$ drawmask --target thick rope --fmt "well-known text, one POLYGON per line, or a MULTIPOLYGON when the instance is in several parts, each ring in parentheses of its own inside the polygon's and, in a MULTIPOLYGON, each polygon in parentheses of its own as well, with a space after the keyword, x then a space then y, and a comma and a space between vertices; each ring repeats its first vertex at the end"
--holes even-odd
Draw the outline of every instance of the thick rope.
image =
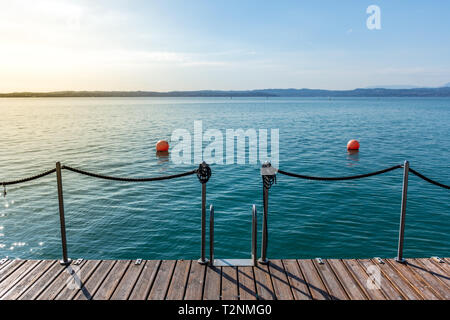
MULTIPOLYGON (((202 183, 206 183, 211 175, 209 167, 202 168, 203 163, 199 168, 191 171, 179 174, 159 177, 147 178, 127 178, 107 176, 89 172, 67 166, 62 166, 62 168, 73 172, 97 178, 116 181, 129 182, 145 182, 158 181, 178 178, 194 174, 198 175, 199 179, 202 183)), ((374 172, 360 175, 341 177, 323 177, 309 176, 287 172, 282 170, 278 170, 278 173, 297 178, 310 180, 329 181, 337 181, 350 180, 364 178, 381 174, 404 167, 401 165, 397 165, 392 167, 374 172)), ((18 184, 36 180, 56 172, 56 169, 52 169, 37 175, 21 179, 10 181, 0 182, 0 186, 6 187, 5 186, 18 184)), ((446 189, 450 189, 450 186, 438 182, 433 180, 410 168, 408 170, 415 175, 428 182, 435 185, 446 189)), ((276 181, 274 177, 270 176, 266 178, 271 178, 275 181, 267 181, 263 179, 267 176, 262 177, 265 185, 268 189, 276 181)))
POLYGON ((263 178, 263 182, 264 188, 269 189, 271 188, 273 184, 276 184, 276 175, 263 175, 262 178, 263 178))
POLYGON ((197 170, 193 170, 188 172, 183 173, 174 175, 165 176, 149 178, 131 178, 115 177, 97 174, 74 168, 67 166, 63 165, 62 168, 73 172, 92 177, 97 178, 108 180, 116 181, 129 182, 147 182, 165 180, 183 177, 197 173, 197 170))
POLYGON ((402 165, 397 165, 392 167, 378 171, 370 173, 360 175, 341 177, 323 177, 309 176, 297 174, 286 172, 282 170, 278 170, 278 173, 285 175, 302 179, 312 180, 329 181, 337 181, 350 180, 364 178, 381 174, 397 169, 402 168, 402 165))
POLYGON ((435 185, 446 189, 450 189, 450 186, 442 184, 431 179, 410 168, 409 167, 409 171, 413 173, 413 174, 430 183, 435 185))
POLYGON ((197 170, 196 169, 197 176, 201 184, 206 184, 209 180, 212 174, 211 168, 210 167, 206 162, 202 162, 199 166, 197 170))
POLYGON ((28 182, 34 180, 36 180, 56 172, 56 169, 53 169, 49 170, 40 174, 26 178, 21 179, 17 180, 11 181, 0 182, 0 185, 3 186, 18 184, 28 182))

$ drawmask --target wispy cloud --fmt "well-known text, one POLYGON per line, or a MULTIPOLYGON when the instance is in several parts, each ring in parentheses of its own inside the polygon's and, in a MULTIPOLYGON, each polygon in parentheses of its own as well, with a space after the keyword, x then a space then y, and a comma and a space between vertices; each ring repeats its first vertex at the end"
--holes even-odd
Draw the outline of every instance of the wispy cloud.
POLYGON ((99 34, 108 30, 111 32, 113 27, 121 25, 129 18, 126 14, 103 7, 97 7, 94 1, 89 5, 74 1, 62 0, 38 0, 34 1, 16 0, 12 1, 0 0, 0 35, 3 42, 18 43, 25 43, 30 46, 37 44, 68 45, 75 46, 81 43, 91 42, 91 44, 95 44, 95 38, 99 46, 103 41, 99 34))
MULTIPOLYGON (((141 89, 160 90, 218 88, 231 89, 263 87, 312 87, 336 89, 345 89, 382 83, 409 83, 430 84, 447 82, 450 74, 447 58, 450 49, 441 30, 447 30, 448 20, 440 19, 439 28, 433 28, 434 20, 426 20, 420 25, 394 29, 395 21, 391 21, 389 32, 366 32, 364 23, 366 18, 364 10, 358 14, 351 7, 330 3, 325 11, 322 5, 301 6, 294 1, 284 5, 260 3, 257 8, 240 2, 218 4, 214 2, 200 3, 178 1, 175 5, 161 1, 83 0, 0 0, 0 91, 72 89, 141 89), (425 34, 427 26, 430 37, 415 37, 416 32, 425 34), (247 15, 249 9, 254 15, 247 15)), ((399 5, 392 5, 392 16, 404 9, 399 5)), ((428 9, 436 14, 442 14, 434 9, 428 9)))

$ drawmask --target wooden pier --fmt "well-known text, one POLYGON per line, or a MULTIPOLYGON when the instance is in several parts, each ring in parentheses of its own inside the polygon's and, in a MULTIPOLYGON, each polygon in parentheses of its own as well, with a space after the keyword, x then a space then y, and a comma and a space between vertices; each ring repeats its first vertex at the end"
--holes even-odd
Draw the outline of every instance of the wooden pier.
POLYGON ((450 259, 422 258, 424 259, 407 259, 405 264, 399 263, 392 259, 356 259, 342 260, 338 259, 284 260, 271 260, 269 264, 252 267, 215 267, 202 265, 190 260, 79 260, 66 267, 61 265, 55 260, 3 260, 0 266, 0 300, 7 300, 184 300, 311 300, 387 300, 450 300, 450 259), (377 274, 380 286, 376 283, 377 274))

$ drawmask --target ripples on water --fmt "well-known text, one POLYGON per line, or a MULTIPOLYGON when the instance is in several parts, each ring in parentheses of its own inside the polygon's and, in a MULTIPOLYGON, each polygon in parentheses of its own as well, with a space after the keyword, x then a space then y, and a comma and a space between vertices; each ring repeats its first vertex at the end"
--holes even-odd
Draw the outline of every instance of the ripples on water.
MULTIPOLYGON (((409 160, 413 168, 446 184, 450 184, 449 149, 450 99, 232 99, 120 99, 67 98, 63 99, 0 99, 0 180, 9 180, 34 174, 53 167, 56 161, 91 171, 118 176, 154 176, 178 173, 189 170, 195 166, 177 165, 155 155, 154 146, 158 139, 169 139, 174 128, 186 128, 193 134, 193 120, 203 120, 203 129, 213 128, 217 129, 280 128, 280 167, 287 171, 312 175, 333 176, 358 174, 377 170, 409 160), (350 155, 344 150, 349 139, 359 139, 363 148, 358 154, 350 155)), ((172 258, 199 258, 200 248, 200 186, 195 175, 176 180, 139 184, 132 184, 99 180, 64 171, 63 176, 69 255, 74 258, 172 258)), ((383 175, 361 180, 338 182, 307 181, 281 176, 270 192, 269 241, 269 257, 297 258, 316 257, 395 257, 396 251, 401 195, 402 170, 397 170, 383 175)), ((10 187, 6 198, 0 198, 0 256, 41 259, 58 258, 61 251, 55 176, 51 175, 35 182, 10 187)), ((213 176, 208 184, 208 203, 214 203, 216 214, 216 256, 229 258, 250 257, 251 204, 256 203, 261 219, 262 205, 259 165, 212 165, 213 176)), ((410 176, 406 225, 405 256, 449 255, 450 239, 450 201, 449 192, 410 176)))

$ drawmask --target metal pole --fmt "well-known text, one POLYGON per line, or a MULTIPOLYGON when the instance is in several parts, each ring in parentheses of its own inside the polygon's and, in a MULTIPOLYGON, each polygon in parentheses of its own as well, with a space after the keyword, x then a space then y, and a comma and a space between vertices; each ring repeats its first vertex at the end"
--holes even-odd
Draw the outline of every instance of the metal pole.
POLYGON ((56 167, 57 184, 58 190, 59 209, 60 219, 60 228, 61 232, 62 248, 63 258, 64 259, 60 260, 60 264, 64 265, 68 265, 71 263, 71 259, 68 258, 67 251, 66 229, 65 226, 64 204, 63 199, 63 188, 62 181, 61 166, 60 162, 56 162, 56 167))
POLYGON ((213 205, 210 205, 210 261, 211 265, 214 265, 214 209, 213 205))
POLYGON ((405 220, 407 200, 408 179, 409 167, 409 162, 405 160, 404 165, 403 183, 402 196, 401 213, 400 218, 399 236, 398 245, 398 253, 396 259, 397 262, 404 263, 405 261, 403 258, 404 236, 405 220))
POLYGON ((257 264, 257 212, 256 207, 257 206, 253 205, 252 216, 252 257, 253 265, 256 266, 257 264))
POLYGON ((268 228, 267 224, 268 212, 268 199, 269 195, 268 190, 269 189, 264 186, 263 187, 263 201, 264 205, 263 220, 262 244, 261 247, 261 257, 258 261, 263 264, 267 264, 269 262, 267 258, 267 254, 268 234, 268 228))
POLYGON ((206 183, 202 183, 202 203, 201 224, 201 257, 198 261, 198 263, 202 264, 206 264, 209 262, 208 261, 205 256, 205 251, 206 231, 206 183))

